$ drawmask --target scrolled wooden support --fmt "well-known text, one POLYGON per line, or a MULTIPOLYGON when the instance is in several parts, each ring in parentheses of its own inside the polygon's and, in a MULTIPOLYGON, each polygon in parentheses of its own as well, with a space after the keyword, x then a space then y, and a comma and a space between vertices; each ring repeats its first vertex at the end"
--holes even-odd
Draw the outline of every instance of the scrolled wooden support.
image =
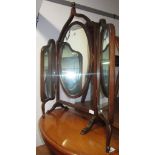
POLYGON ((89 121, 86 127, 81 130, 80 134, 83 135, 89 132, 95 123, 96 119, 96 116, 92 116, 92 117, 89 121))
POLYGON ((68 107, 63 105, 62 103, 58 102, 56 102, 52 107, 51 109, 46 112, 49 113, 56 109, 58 107, 64 108, 66 110, 70 109, 68 107))

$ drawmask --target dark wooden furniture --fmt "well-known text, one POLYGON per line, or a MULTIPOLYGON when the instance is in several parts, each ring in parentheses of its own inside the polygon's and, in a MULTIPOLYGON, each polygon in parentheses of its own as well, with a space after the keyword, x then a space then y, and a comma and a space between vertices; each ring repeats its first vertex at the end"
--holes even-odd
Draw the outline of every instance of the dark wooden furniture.
POLYGON ((75 3, 73 3, 70 16, 64 26, 56 43, 54 40, 50 40, 47 46, 43 47, 41 53, 41 92, 42 108, 43 118, 45 118, 45 105, 47 101, 52 100, 56 97, 56 102, 51 109, 47 111, 47 114, 54 112, 57 107, 61 107, 67 111, 69 108, 73 108, 78 111, 80 115, 84 114, 90 116, 86 125, 82 127, 78 134, 84 135, 88 133, 89 131, 93 132, 93 127, 96 123, 100 122, 105 126, 106 132, 106 136, 105 148, 106 152, 110 152, 110 142, 112 134, 112 126, 114 123, 115 110, 116 96, 116 92, 115 85, 119 82, 115 82, 115 48, 118 44, 118 40, 115 36, 115 28, 113 24, 107 24, 105 20, 101 19, 98 23, 92 21, 85 15, 76 13, 75 7, 75 3), (61 99, 60 86, 67 96, 71 98, 75 99, 75 103, 70 102, 63 99, 61 99), (108 100, 106 106, 100 96, 101 92, 108 100), (89 99, 86 97, 89 96, 89 99))
MULTIPOLYGON (((115 60, 115 67, 118 67, 118 72, 116 76, 116 79, 115 84, 116 82, 115 87, 115 102, 114 115, 114 119, 113 126, 119 129, 119 55, 118 55, 116 55, 115 58, 116 62, 115 60)), ((118 52, 118 54, 119 54, 119 37, 115 37, 116 49, 118 52)))
POLYGON ((46 114, 44 120, 42 117, 40 120, 39 124, 42 136, 46 144, 52 153, 52 155, 56 154, 57 155, 105 155, 109 154, 114 155, 118 155, 118 150, 119 146, 118 141, 118 130, 114 129, 113 134, 111 138, 111 145, 115 150, 114 152, 110 153, 106 153, 103 147, 105 147, 106 138, 106 128, 100 123, 95 124, 90 132, 84 135, 79 134, 80 130, 87 124, 88 118, 92 116, 84 115, 83 115, 76 111, 72 109, 67 110, 67 111, 63 109, 57 109, 52 112, 48 114, 46 114))

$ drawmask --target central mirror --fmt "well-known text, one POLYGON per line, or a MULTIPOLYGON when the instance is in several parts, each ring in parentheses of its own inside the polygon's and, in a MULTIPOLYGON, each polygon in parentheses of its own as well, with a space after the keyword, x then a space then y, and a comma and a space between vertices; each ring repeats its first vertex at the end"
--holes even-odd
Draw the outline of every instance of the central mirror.
POLYGON ((88 38, 86 30, 84 24, 83 24, 79 22, 74 22, 76 23, 72 23, 66 31, 65 31, 63 39, 61 44, 60 51, 60 67, 59 69, 61 82, 64 90, 68 96, 73 97, 78 97, 83 93, 85 86, 86 88, 88 77, 88 73, 90 61, 90 54, 88 38))

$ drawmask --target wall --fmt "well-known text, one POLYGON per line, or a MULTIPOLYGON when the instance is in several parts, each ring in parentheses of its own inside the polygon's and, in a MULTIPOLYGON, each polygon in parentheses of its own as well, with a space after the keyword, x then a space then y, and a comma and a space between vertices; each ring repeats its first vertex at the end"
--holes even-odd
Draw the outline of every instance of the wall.
MULTIPOLYGON (((44 0, 43 0, 39 13, 40 13, 39 20, 38 25, 37 23, 36 40, 36 49, 37 53, 36 54, 37 58, 36 67, 37 65, 36 71, 37 69, 36 76, 37 74, 36 80, 37 84, 36 99, 36 131, 36 146, 40 145, 44 143, 40 135, 39 129, 38 126, 38 122, 41 115, 41 111, 40 90, 40 51, 41 47, 47 44, 47 42, 50 38, 56 40, 57 40, 60 32, 64 24, 68 18, 70 14, 70 9, 72 8, 44 0)), ((117 0, 84 0, 86 1, 80 0, 76 0, 77 3, 95 8, 101 10, 106 11, 112 13, 119 14, 119 1, 117 0)), ((113 23, 115 25, 116 31, 116 35, 120 34, 119 33, 119 24, 118 20, 107 18, 103 16, 92 13, 91 13, 77 9, 77 13, 82 13, 89 17, 92 20, 97 22, 102 18, 107 19, 105 20, 109 23, 113 23)), ((46 109, 49 109, 51 106, 51 101, 46 104, 46 109)), ((53 104, 55 102, 53 101, 52 101, 53 104)))
POLYGON ((37 16, 41 6, 43 0, 36 0, 36 16, 37 16))

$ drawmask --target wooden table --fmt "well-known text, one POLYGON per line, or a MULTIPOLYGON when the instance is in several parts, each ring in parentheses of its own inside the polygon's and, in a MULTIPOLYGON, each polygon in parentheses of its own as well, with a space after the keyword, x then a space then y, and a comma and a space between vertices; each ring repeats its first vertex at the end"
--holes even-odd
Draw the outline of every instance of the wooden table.
MULTIPOLYGON (((39 125, 42 136, 45 142, 50 149, 53 154, 60 155, 108 155, 105 151, 105 131, 106 131, 104 126, 100 124, 95 124, 89 133, 88 133, 84 135, 80 135, 80 131, 87 125, 88 121, 89 120, 84 117, 80 115, 82 114, 71 109, 67 111, 63 109, 57 109, 52 112, 53 113, 47 114, 46 114, 44 119, 40 117, 40 120, 39 125)), ((118 130, 113 130, 113 132, 111 140, 111 146, 115 148, 117 150, 112 153, 108 153, 113 155, 118 155, 119 142, 118 139, 118 130)))

